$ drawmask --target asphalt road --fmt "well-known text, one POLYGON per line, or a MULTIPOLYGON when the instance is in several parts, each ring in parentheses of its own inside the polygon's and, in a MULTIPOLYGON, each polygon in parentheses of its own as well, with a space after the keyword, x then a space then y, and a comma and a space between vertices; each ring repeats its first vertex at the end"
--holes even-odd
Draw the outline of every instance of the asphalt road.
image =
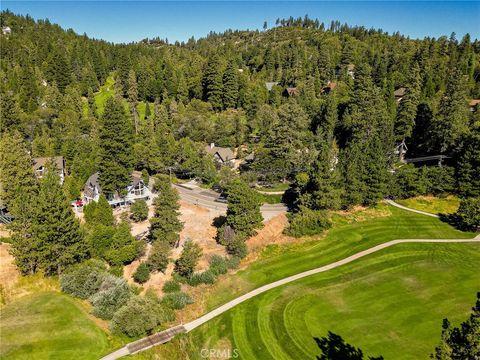
MULTIPOLYGON (((227 204, 215 200, 219 198, 219 194, 211 190, 204 189, 199 187, 192 187, 187 188, 183 186, 175 185, 173 186, 178 190, 181 200, 191 204, 217 211, 221 213, 226 213, 227 208, 227 204)), ((263 204, 260 209, 265 222, 276 216, 287 211, 287 207, 282 204, 263 204)))

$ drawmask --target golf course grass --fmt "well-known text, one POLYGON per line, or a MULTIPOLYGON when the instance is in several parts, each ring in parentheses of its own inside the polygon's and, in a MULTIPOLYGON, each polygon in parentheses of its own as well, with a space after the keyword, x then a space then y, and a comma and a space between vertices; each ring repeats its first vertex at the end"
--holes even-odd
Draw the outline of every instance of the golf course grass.
POLYGON ((437 219, 414 213, 383 204, 379 204, 374 210, 367 210, 373 218, 365 220, 353 217, 336 215, 334 219, 334 226, 324 238, 315 239, 290 246, 271 245, 266 248, 258 259, 243 270, 223 278, 220 282, 216 284, 212 294, 208 296, 206 309, 210 310, 242 294, 268 283, 345 258, 358 252, 382 243, 396 239, 433 239, 470 238, 475 237, 474 233, 462 232, 437 219))
MULTIPOLYGON (((183 359, 187 353, 193 359, 201 358, 201 349, 217 349, 219 354, 232 354, 236 348, 243 359, 307 359, 319 354, 312 337, 326 336, 328 330, 338 333, 347 341, 363 348, 368 355, 382 354, 387 359, 410 359, 427 358, 439 340, 442 318, 449 317, 455 324, 465 319, 475 299, 476 291, 480 290, 480 278, 476 266, 480 261, 480 244, 415 244, 396 245, 334 270, 306 278, 258 296, 240 305, 179 339, 134 356, 139 359, 155 359, 158 355, 172 359, 183 359)), ((437 219, 381 204, 368 215, 334 216, 334 226, 325 237, 289 246, 268 246, 258 259, 242 271, 223 277, 205 295, 206 309, 210 310, 250 290, 293 274, 325 265, 381 243, 396 239, 472 238, 476 234, 460 232, 437 219)))
POLYGON ((402 200, 396 200, 396 202, 404 206, 418 210, 428 212, 434 214, 450 214, 455 213, 458 209, 460 202, 459 198, 452 196, 443 197, 443 198, 428 196, 420 196, 416 197, 402 200))
POLYGON ((85 359, 98 359, 111 348, 113 348, 105 332, 98 327, 77 301, 66 295, 56 292, 41 292, 21 298, 7 305, 0 310, 0 336, 1 340, 0 359, 30 360, 55 359, 74 359, 78 360, 85 359))
MULTIPOLYGON (((440 339, 442 318, 447 317, 456 325, 466 319, 475 300, 476 291, 480 290, 480 279, 477 266, 480 261, 480 244, 401 244, 334 270, 313 276, 255 297, 195 330, 191 333, 184 349, 192 359, 201 358, 201 349, 218 349, 232 353, 236 349, 241 359, 311 359, 320 353, 312 337, 323 337, 330 331, 339 334, 348 342, 361 348, 368 355, 382 355, 387 359, 426 359, 440 339)), ((176 340, 176 345, 180 346, 180 340, 176 340)))

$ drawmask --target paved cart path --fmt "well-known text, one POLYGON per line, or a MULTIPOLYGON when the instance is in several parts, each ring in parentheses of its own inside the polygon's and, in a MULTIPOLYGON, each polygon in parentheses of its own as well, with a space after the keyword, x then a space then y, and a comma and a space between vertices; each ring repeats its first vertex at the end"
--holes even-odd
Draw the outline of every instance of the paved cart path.
MULTIPOLYGON (((127 355, 143 351, 167 341, 155 342, 154 339, 159 338, 166 339, 162 335, 170 332, 176 328, 176 333, 185 332, 189 332, 201 325, 231 309, 241 303, 258 295, 270 290, 284 285, 306 277, 331 270, 387 248, 398 244, 411 243, 480 243, 480 234, 474 238, 468 239, 402 239, 392 240, 359 252, 341 260, 313 269, 290 276, 260 287, 238 297, 194 320, 188 323, 176 326, 161 332, 126 345, 122 348, 102 358, 101 360, 114 360, 127 355), (144 343, 146 347, 142 347, 144 343)), ((390 200, 385 200, 390 204, 401 208, 405 210, 414 212, 429 216, 438 217, 436 215, 412 209, 407 208, 390 200)))

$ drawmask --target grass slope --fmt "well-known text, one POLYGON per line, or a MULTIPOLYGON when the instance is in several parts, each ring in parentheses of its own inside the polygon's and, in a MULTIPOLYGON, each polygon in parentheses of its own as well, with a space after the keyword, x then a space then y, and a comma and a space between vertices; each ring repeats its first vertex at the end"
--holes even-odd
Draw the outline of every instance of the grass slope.
POLYGON ((421 196, 397 201, 400 204, 404 206, 434 214, 450 214, 455 213, 458 209, 460 201, 457 197, 453 196, 448 196, 444 198, 441 198, 429 196, 421 196))
POLYGON ((24 297, 2 308, 0 316, 0 332, 1 338, 0 359, 34 359, 38 360, 45 359, 98 359, 112 347, 105 332, 96 325, 77 301, 63 294, 52 292, 44 292, 24 297))
POLYGON ((435 238, 473 238, 474 234, 459 231, 437 219, 405 211, 394 207, 381 204, 374 210, 367 210, 368 216, 387 215, 361 221, 355 218, 342 216, 336 216, 334 220, 335 224, 326 237, 309 241, 289 247, 272 245, 266 248, 261 257, 246 269, 224 278, 215 286, 214 293, 207 298, 208 309, 212 309, 241 294, 263 285, 291 275, 321 266, 345 258, 358 252, 393 239, 411 239, 418 238, 422 239, 435 238))
MULTIPOLYGON (((318 352, 312 339, 313 336, 324 336, 328 330, 336 331, 354 345, 364 347, 370 355, 381 353, 389 358, 426 358, 439 338, 442 318, 448 316, 454 321, 462 320, 473 304, 475 293, 480 287, 480 279, 474 267, 480 260, 480 249, 479 245, 451 244, 402 244, 332 271, 314 276, 266 293, 243 304, 180 339, 134 356, 140 359, 155 359, 157 355, 173 359, 186 359, 186 352, 193 360, 201 357, 200 349, 217 349, 227 351, 240 350, 243 359, 288 359, 313 358, 318 352)), ((325 237, 290 246, 269 246, 258 259, 243 270, 221 278, 219 282, 205 291, 206 309, 210 310, 245 292, 287 276, 327 264, 389 240, 407 238, 472 238, 475 234, 460 232, 437 219, 381 204, 377 208, 351 215, 334 217, 335 224, 325 237)))
POLYGON ((335 270, 307 278, 256 297, 197 329, 190 335, 188 351, 192 359, 200 358, 200 348, 225 348, 227 343, 230 350, 237 349, 241 359, 301 359, 314 358, 319 352, 312 337, 325 336, 328 330, 339 334, 351 343, 362 348, 366 354, 373 355, 381 354, 387 359, 412 359, 427 358, 440 338, 441 321, 445 316, 456 324, 466 318, 475 299, 475 292, 480 289, 480 278, 475 264, 480 263, 480 246, 476 244, 402 244, 335 270))

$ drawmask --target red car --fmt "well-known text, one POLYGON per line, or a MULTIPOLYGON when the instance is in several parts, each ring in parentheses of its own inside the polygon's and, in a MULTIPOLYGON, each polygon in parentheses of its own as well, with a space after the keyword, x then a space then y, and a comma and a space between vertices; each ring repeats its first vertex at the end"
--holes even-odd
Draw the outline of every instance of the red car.
POLYGON ((72 204, 73 205, 78 207, 82 207, 83 205, 83 201, 81 200, 75 200, 77 201, 73 201, 72 204))

